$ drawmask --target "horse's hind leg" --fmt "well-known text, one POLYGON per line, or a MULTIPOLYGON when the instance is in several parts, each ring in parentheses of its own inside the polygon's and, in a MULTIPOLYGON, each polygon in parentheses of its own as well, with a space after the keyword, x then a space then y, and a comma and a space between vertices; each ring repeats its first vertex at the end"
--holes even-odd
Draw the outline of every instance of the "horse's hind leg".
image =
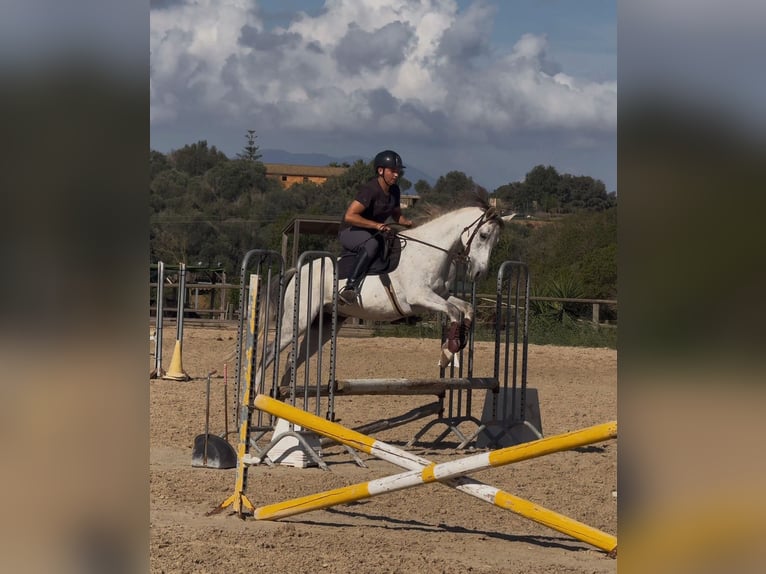
POLYGON ((284 389, 296 384, 297 371, 300 366, 304 365, 331 336, 331 321, 323 315, 326 306, 333 301, 332 277, 321 272, 320 261, 315 261, 311 268, 304 267, 300 275, 300 294, 296 294, 295 283, 291 282, 285 293, 284 306, 285 311, 282 325, 281 348, 291 347, 291 361, 287 364, 282 376, 280 394, 284 393, 284 389), (317 280, 317 276, 324 277, 324 283, 317 280), (322 328, 320 335, 319 331, 320 320, 322 328), (296 305, 296 295, 299 297, 296 305))
MULTIPOLYGON (((332 357, 327 355, 328 350, 326 346, 333 336, 331 320, 330 315, 319 315, 297 343, 297 349, 292 349, 292 353, 296 353, 293 364, 291 356, 282 376, 281 393, 283 393, 295 383, 296 397, 301 395, 306 398, 312 395, 317 396, 317 389, 330 380, 325 374, 330 372, 332 357)), ((338 317, 336 330, 340 328, 346 318, 338 317)))

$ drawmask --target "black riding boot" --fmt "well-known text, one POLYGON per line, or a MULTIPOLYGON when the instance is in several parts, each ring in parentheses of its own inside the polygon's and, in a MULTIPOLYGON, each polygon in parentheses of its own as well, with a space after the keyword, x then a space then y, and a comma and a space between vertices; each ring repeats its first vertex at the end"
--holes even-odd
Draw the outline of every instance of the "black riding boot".
POLYGON ((356 299, 358 287, 361 280, 364 276, 372 259, 365 250, 360 250, 356 256, 353 269, 344 288, 339 293, 339 298, 343 302, 349 304, 354 303, 356 299))

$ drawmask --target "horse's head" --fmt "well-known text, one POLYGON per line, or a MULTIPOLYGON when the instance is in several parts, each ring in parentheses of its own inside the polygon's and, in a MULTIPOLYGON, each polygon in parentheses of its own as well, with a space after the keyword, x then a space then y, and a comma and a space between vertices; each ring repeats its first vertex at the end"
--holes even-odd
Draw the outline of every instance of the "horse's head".
POLYGON ((466 227, 461 235, 463 254, 467 259, 467 272, 469 277, 474 280, 484 275, 488 271, 491 253, 498 241, 504 222, 513 218, 515 214, 503 217, 491 206, 485 205, 480 207, 480 216, 466 227))

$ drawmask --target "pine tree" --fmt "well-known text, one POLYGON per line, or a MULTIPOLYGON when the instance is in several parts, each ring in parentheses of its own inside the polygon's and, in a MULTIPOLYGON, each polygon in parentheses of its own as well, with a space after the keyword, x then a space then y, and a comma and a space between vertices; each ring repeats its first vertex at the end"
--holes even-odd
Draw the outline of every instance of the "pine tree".
POLYGON ((257 137, 255 134, 255 130, 249 128, 246 135, 247 145, 243 149, 243 153, 238 153, 236 158, 249 161, 257 161, 262 157, 260 153, 258 153, 259 147, 254 143, 257 137))

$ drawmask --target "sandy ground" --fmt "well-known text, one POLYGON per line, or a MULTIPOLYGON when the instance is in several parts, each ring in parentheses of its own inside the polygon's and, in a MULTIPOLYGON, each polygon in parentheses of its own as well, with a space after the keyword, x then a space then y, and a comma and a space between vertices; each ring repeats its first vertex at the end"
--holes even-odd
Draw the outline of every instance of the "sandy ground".
MULTIPOLYGON (((437 483, 274 521, 243 520, 226 512, 211 516, 205 515, 234 492, 236 471, 191 467, 193 437, 204 432, 206 373, 213 369, 210 411, 210 431, 219 434, 225 429, 223 364, 228 364, 228 397, 232 403, 236 329, 185 328, 182 365, 193 381, 150 380, 151 435, 150 454, 151 536, 151 572, 317 572, 365 574, 419 572, 424 573, 616 573, 616 561, 601 550, 511 512, 493 506, 437 483)), ((475 478, 608 533, 617 534, 617 440, 475 473, 475 478)), ((544 436, 550 436, 617 419, 617 356, 615 350, 529 346, 528 386, 537 390, 544 436)), ((246 494, 256 507, 401 472, 395 465, 361 454, 369 468, 359 467, 343 447, 329 446, 321 452, 330 469, 259 465, 249 467, 246 494)), ((337 378, 437 377, 438 342, 431 339, 339 338, 337 378)), ((336 398, 336 417, 348 428, 399 415, 417 406, 435 402, 432 396, 355 396, 336 398)), ((446 428, 437 424, 411 451, 437 462, 454 460, 481 450, 456 450, 457 440, 452 434, 436 445, 431 441, 446 428)), ((403 447, 430 419, 424 419, 376 433, 375 438, 403 447)), ((477 343, 474 376, 492 376, 492 344, 477 343)), ((175 330, 166 329, 162 366, 168 367, 173 350, 175 330)), ((484 402, 484 391, 473 393, 473 415, 480 418, 484 402)), ((463 432, 476 430, 468 422, 463 432)))

